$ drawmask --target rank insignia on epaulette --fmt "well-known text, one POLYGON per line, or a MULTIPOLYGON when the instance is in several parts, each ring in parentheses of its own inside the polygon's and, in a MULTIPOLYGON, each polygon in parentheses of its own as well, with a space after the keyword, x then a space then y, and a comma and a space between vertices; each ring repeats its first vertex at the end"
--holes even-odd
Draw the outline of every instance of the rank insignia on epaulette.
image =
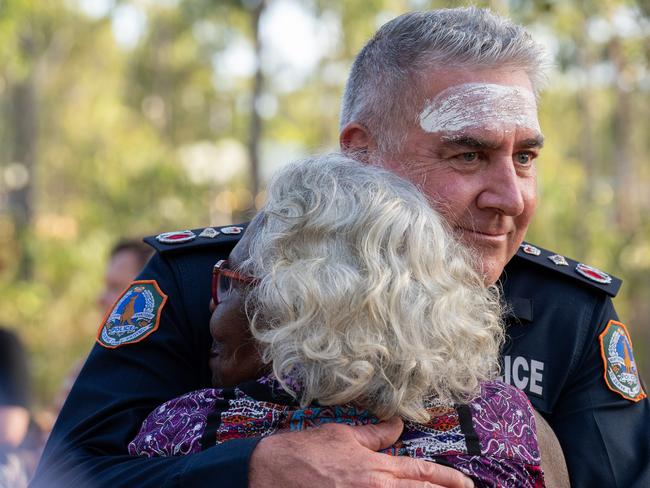
POLYGON ((120 296, 111 310, 104 319, 97 336, 97 342, 104 347, 112 349, 127 344, 139 342, 155 331, 158 327, 162 310, 167 300, 167 296, 161 290, 155 280, 142 280, 133 282, 120 296))
POLYGON ((612 282, 612 278, 608 274, 601 271, 596 268, 586 265, 582 263, 578 263, 575 269, 576 272, 589 279, 595 282, 603 284, 609 284, 612 282))
POLYGON ((204 238, 208 238, 212 239, 219 235, 221 233, 215 229, 211 227, 206 227, 199 235, 199 237, 204 238))
POLYGON ((604 330, 600 335, 601 354, 604 365, 604 379, 609 389, 629 400, 636 402, 646 397, 642 387, 636 363, 634 359, 631 339, 625 325, 611 319, 604 330))
POLYGON ((243 230, 243 227, 237 226, 227 226, 229 227, 224 227, 220 229, 220 232, 224 234, 229 235, 241 234, 243 230))
POLYGON ((521 262, 530 263, 550 270, 557 275, 563 275, 571 279, 603 292, 612 297, 616 296, 622 284, 621 280, 595 268, 578 262, 551 251, 523 242, 514 257, 515 262, 521 262))
POLYGON ((529 244, 525 243, 521 245, 522 251, 527 254, 535 256, 539 256, 541 254, 541 250, 538 248, 529 244))
POLYGON ((174 244, 187 242, 196 239, 196 234, 190 230, 185 230, 183 231, 166 232, 156 236, 156 240, 162 243, 169 244, 174 244))
POLYGON ((548 259, 552 261, 555 265, 560 266, 568 266, 569 264, 564 256, 556 254, 549 256, 548 255, 548 259))

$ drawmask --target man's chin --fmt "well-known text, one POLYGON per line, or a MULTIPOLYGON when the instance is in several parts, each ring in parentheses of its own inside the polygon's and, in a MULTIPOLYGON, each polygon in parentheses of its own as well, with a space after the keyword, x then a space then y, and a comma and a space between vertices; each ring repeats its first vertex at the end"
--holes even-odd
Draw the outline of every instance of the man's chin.
POLYGON ((497 255, 486 255, 484 252, 481 256, 479 249, 480 262, 478 263, 481 269, 479 271, 482 275, 486 285, 491 285, 497 282, 501 276, 506 265, 509 260, 510 259, 500 253, 497 255))

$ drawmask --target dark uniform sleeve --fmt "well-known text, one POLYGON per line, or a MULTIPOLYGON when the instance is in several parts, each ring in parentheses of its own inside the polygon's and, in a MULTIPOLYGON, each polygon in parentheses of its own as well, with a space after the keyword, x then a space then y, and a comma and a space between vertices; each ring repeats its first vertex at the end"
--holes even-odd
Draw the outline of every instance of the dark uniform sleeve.
POLYGON ((162 310, 159 327, 142 341, 108 349, 96 343, 61 412, 47 445, 31 487, 142 487, 247 486, 248 461, 258 439, 240 440, 213 447, 195 455, 154 459, 126 456, 128 443, 137 433, 145 417, 158 405, 183 393, 207 386, 209 382, 207 356, 210 342, 208 328, 209 313, 208 308, 211 266, 219 256, 213 250, 188 254, 182 258, 171 258, 155 254, 138 280, 155 280, 168 299, 162 310))
POLYGON ((599 327, 579 327, 590 335, 584 338, 585 346, 581 357, 574 358, 566 384, 548 420, 556 433, 563 448, 569 469, 572 487, 650 487, 650 405, 647 398, 636 402, 626 399, 609 389, 604 379, 604 365, 599 338, 609 321, 618 319, 612 303, 609 297, 603 297, 602 301, 594 308, 591 316, 585 315, 583 319, 599 327))

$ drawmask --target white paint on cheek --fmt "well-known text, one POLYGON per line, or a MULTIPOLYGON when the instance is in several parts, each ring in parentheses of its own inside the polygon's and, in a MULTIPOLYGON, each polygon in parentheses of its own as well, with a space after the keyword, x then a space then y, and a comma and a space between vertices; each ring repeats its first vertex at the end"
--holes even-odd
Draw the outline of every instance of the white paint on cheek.
POLYGON ((439 93, 433 100, 428 102, 419 117, 421 128, 429 133, 440 132, 451 132, 473 127, 494 128, 507 128, 513 126, 531 129, 540 131, 537 115, 537 107, 535 97, 531 91, 519 86, 491 84, 470 83, 451 87, 439 93))

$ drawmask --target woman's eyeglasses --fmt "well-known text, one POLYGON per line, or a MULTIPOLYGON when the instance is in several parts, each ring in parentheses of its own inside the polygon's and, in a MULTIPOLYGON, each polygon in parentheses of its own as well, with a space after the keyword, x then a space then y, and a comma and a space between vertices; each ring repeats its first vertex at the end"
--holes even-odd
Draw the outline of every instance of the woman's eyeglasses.
POLYGON ((228 260, 220 260, 213 266, 211 292, 214 305, 216 306, 224 300, 226 296, 230 293, 233 287, 233 280, 250 285, 256 285, 259 280, 255 278, 243 275, 228 268, 228 260))

